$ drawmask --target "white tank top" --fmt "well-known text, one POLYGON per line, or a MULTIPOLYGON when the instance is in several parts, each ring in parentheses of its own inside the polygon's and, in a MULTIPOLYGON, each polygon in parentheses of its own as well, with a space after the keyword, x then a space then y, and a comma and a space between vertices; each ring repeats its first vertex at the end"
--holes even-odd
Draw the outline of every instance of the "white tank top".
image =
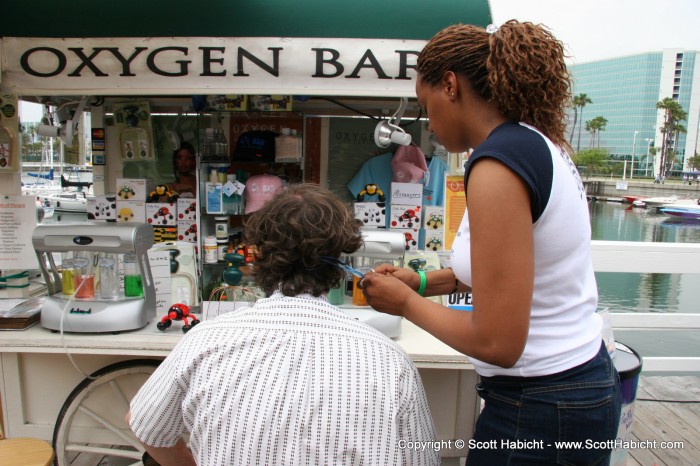
MULTIPOLYGON (((470 358, 478 373, 483 376, 503 375, 532 377, 557 373, 579 365, 591 359, 600 350, 602 321, 596 313, 598 294, 590 253, 591 229, 587 201, 580 177, 569 155, 532 127, 522 123, 499 126, 487 139, 489 148, 479 152, 484 143, 476 149, 472 157, 492 157, 504 163, 524 179, 532 189, 551 184, 551 191, 540 193, 543 202, 541 212, 533 224, 535 263, 534 287, 528 338, 522 355, 513 368, 503 368, 470 358), (535 151, 544 152, 538 160, 552 159, 552 180, 527 179, 532 175, 536 178, 544 171, 526 165, 532 163, 532 132, 538 134, 546 144, 535 144, 535 151), (526 150, 513 149, 514 141, 524 140, 529 143, 515 146, 526 150)), ((461 225, 452 247, 451 265, 457 278, 468 285, 472 285, 469 222, 466 210, 461 225)), ((479 289, 472 291, 477 297, 479 289)))

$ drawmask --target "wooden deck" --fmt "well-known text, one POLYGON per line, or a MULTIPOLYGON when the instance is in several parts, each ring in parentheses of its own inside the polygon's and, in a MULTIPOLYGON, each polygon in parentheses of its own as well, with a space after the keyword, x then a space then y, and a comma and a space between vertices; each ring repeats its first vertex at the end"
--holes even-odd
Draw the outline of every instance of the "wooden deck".
POLYGON ((676 466, 689 465, 696 466, 700 465, 700 377, 655 376, 651 377, 642 376, 638 387, 632 426, 632 439, 649 444, 656 443, 655 448, 629 449, 627 466, 676 466), (665 442, 676 442, 676 445, 661 445, 665 442))

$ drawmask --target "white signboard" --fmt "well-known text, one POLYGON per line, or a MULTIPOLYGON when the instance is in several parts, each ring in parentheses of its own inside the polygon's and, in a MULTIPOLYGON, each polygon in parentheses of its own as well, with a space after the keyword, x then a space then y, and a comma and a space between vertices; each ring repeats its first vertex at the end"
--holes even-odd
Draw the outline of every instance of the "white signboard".
POLYGON ((128 95, 267 94, 374 96, 382 97, 415 96, 415 66, 418 54, 425 44, 424 40, 254 37, 124 38, 24 38, 5 37, 1 39, 0 61, 0 84, 4 90, 22 95, 43 94, 59 95, 90 94, 128 95))
POLYGON ((37 224, 37 208, 35 198, 31 196, 16 196, 0 195, 0 270, 25 270, 38 268, 38 263, 32 243, 32 237, 33 231, 37 224))

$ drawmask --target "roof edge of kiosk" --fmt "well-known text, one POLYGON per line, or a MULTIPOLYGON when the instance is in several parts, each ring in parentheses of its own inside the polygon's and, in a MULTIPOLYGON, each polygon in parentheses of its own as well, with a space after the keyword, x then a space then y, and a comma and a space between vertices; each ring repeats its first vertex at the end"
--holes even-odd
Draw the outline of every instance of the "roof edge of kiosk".
POLYGON ((451 24, 461 23, 485 26, 492 22, 488 0, 445 0, 419 1, 375 0, 332 1, 324 0, 258 0, 249 2, 225 0, 209 0, 205 2, 194 2, 179 0, 122 0, 118 2, 96 2, 88 0, 78 0, 71 2, 58 2, 54 0, 8 0, 3 8, 3 25, 1 35, 7 37, 313 37, 340 37, 427 40, 439 30, 451 24))
POLYGON ((429 38, 449 24, 462 23, 486 26, 492 21, 488 0, 379 1, 359 0, 348 2, 321 0, 258 0, 251 2, 216 0, 205 2, 123 0, 117 3, 80 0, 72 2, 10 0, 4 9, 0 45, 0 91, 21 96, 116 96, 141 95, 164 96, 239 94, 283 94, 301 96, 411 97, 415 95, 415 65, 417 56, 429 38))

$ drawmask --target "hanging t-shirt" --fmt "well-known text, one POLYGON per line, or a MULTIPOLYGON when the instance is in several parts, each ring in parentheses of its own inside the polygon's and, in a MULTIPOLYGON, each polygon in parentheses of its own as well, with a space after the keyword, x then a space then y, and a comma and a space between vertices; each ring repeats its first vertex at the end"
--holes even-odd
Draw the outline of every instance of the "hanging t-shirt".
POLYGON ((448 165, 439 156, 433 156, 428 164, 429 174, 428 182, 424 185, 423 192, 423 206, 444 206, 445 177, 448 170, 448 165))

